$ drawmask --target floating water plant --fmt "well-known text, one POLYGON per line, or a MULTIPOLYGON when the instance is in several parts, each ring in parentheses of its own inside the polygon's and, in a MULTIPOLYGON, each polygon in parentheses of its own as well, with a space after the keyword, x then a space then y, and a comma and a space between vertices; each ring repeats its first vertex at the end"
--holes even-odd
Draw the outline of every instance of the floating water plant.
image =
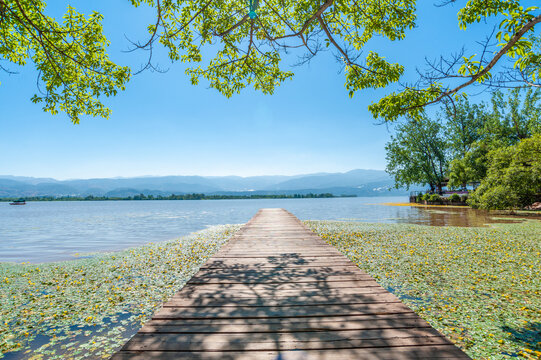
POLYGON ((22 264, 0 263, 1 284, 0 291, 0 359, 4 353, 17 352, 25 357, 54 359, 107 358, 118 348, 126 342, 161 304, 186 283, 204 261, 218 250, 241 226, 232 225, 215 227, 175 240, 153 244, 109 254, 98 254, 92 258, 66 262, 38 264, 22 264))
POLYGON ((435 227, 400 224, 374 224, 308 221, 307 224, 325 240, 337 248, 415 311, 464 350, 474 359, 507 359, 511 357, 521 357, 529 359, 541 359, 541 221, 529 221, 518 224, 499 224, 483 228, 435 227))

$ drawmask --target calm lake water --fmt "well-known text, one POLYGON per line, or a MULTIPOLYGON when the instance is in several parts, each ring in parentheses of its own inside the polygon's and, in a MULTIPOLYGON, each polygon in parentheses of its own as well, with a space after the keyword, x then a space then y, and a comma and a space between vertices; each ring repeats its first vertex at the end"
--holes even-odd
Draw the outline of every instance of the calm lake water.
POLYGON ((213 225, 246 223, 260 208, 285 208, 303 220, 339 220, 390 223, 409 223, 444 226, 478 226, 495 221, 482 212, 469 209, 441 209, 383 205, 383 203, 408 202, 406 197, 357 198, 220 200, 186 201, 110 201, 60 202, 30 202, 23 206, 10 206, 7 202, 0 203, 0 261, 23 262, 43 262, 74 259, 90 252, 118 250, 151 242, 157 242, 176 238, 213 225))

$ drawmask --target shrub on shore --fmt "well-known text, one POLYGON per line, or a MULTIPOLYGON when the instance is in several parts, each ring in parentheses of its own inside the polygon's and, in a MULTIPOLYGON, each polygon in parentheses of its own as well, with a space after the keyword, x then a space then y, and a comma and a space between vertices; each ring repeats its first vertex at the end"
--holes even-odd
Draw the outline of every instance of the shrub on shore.
POLYGON ((536 134, 530 138, 522 140, 515 145, 494 150, 488 154, 489 164, 487 175, 469 199, 469 203, 472 207, 490 210, 499 209, 522 209, 531 205, 535 202, 541 200, 541 134, 536 134))

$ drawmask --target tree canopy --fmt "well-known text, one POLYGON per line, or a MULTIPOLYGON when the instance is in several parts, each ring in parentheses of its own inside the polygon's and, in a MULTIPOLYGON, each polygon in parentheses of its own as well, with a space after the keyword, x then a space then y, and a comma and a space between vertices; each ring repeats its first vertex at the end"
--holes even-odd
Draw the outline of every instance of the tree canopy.
MULTIPOLYGON (((106 52, 108 41, 104 35, 101 23, 102 16, 95 12, 86 17, 69 5, 61 23, 45 14, 46 6, 45 1, 35 0, 0 0, 0 57, 17 65, 25 65, 30 61, 34 63, 39 73, 38 92, 30 99, 35 103, 42 103, 45 111, 55 114, 61 111, 65 112, 74 123, 78 123, 81 114, 108 117, 111 111, 100 101, 100 97, 116 95, 119 90, 123 90, 130 77, 130 70, 112 62, 106 52)), ((11 71, 0 63, 0 70, 11 71)))
MULTIPOLYGON (((426 70, 420 70, 418 79, 408 82, 404 80, 404 65, 387 61, 385 55, 373 50, 370 40, 376 36, 393 41, 404 40, 409 30, 416 26, 416 0, 255 0, 249 9, 248 1, 228 0, 130 0, 134 6, 150 6, 156 10, 156 21, 148 26, 149 39, 135 45, 151 52, 146 68, 152 68, 152 51, 157 44, 167 48, 170 60, 189 63, 186 71, 194 85, 203 79, 225 96, 231 96, 249 85, 270 95, 279 84, 293 77, 292 69, 282 64, 290 49, 304 52, 303 59, 308 61, 326 47, 333 49, 344 69, 346 87, 350 96, 366 88, 388 88, 390 93, 368 106, 375 118, 391 122, 401 116, 420 119, 427 105, 444 101, 451 105, 462 97, 464 88, 475 84, 490 87, 540 86, 541 58, 540 50, 541 38, 533 29, 541 20, 538 7, 524 7, 519 0, 469 0, 457 13, 458 26, 465 30, 474 23, 487 23, 488 36, 477 53, 461 51, 451 58, 441 58, 428 62, 426 70), (498 22, 497 29, 490 34, 490 23, 498 22), (203 58, 208 53, 214 53, 212 58, 203 58)), ((114 95, 124 87, 130 76, 130 69, 115 64, 109 60, 106 51, 108 43, 101 26, 101 15, 96 12, 86 17, 69 6, 61 24, 45 14, 45 0, 0 0, 0 55, 5 60, 23 66, 29 59, 37 65, 43 87, 31 100, 43 103, 45 110, 50 112, 65 111, 75 123, 81 114, 108 116, 110 111, 100 102, 100 97, 114 95)), ((456 1, 447 0, 442 6, 456 1)))
POLYGON ((394 177, 396 188, 404 186, 408 188, 413 184, 429 185, 432 191, 436 191, 441 192, 446 174, 448 165, 446 141, 443 136, 443 130, 441 124, 426 117, 424 117, 417 121, 410 121, 404 124, 400 124, 397 128, 396 134, 386 146, 387 156, 387 166, 386 171, 394 177))

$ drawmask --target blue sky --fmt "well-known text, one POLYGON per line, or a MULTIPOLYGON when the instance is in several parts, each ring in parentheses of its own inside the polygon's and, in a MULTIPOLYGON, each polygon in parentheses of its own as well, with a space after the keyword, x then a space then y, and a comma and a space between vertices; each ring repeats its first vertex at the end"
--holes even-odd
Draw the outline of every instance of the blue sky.
MULTIPOLYGON (((364 91, 349 99, 344 86, 344 77, 331 52, 321 54, 307 66, 295 69, 295 78, 281 85, 271 97, 248 89, 230 99, 225 98, 202 81, 198 87, 190 85, 182 64, 170 64, 164 54, 158 57, 160 64, 170 70, 164 74, 145 72, 132 78, 125 91, 105 102, 114 110, 109 120, 88 117, 82 119, 80 125, 72 125, 65 115, 50 116, 28 100, 36 91, 36 74, 31 65, 18 69, 18 75, 0 74, 0 174, 56 178, 60 179, 152 175, 259 175, 346 171, 357 168, 385 169, 385 143, 390 140, 390 128, 376 125, 366 106, 388 91, 364 91)), ((416 65, 422 65, 423 59, 454 52, 464 46, 474 48, 474 40, 481 40, 488 29, 486 25, 473 26, 467 33, 459 30, 456 19, 457 7, 434 7, 432 1, 420 1, 418 27, 408 33, 407 41, 390 42, 377 38, 371 45, 390 59, 404 64, 412 73, 416 65)), ((111 58, 118 63, 136 66, 146 60, 143 53, 123 53, 129 46, 124 34, 133 39, 145 39, 145 28, 153 19, 152 11, 144 8, 134 9, 128 1, 78 0, 70 3, 81 11, 97 10, 105 14, 104 29, 112 43, 109 50, 111 58)), ((50 10, 55 14, 64 10, 65 3, 56 0, 50 10)))

